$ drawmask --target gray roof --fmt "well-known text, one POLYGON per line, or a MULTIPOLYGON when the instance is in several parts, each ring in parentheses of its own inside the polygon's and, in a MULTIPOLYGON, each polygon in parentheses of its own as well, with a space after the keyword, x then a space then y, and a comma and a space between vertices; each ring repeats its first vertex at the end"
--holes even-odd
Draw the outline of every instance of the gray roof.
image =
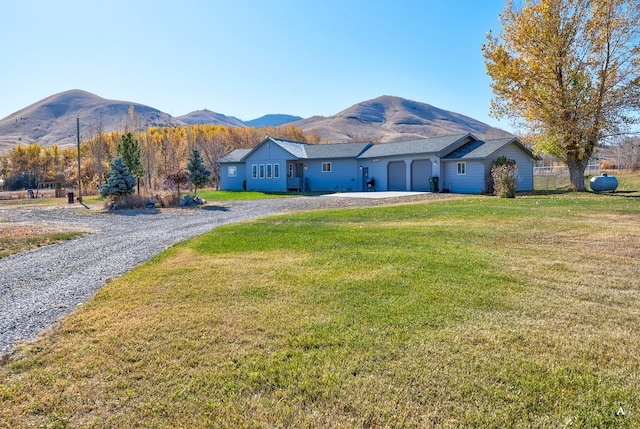
POLYGON ((458 142, 467 138, 476 139, 470 134, 460 134, 431 138, 417 140, 378 144, 374 145, 358 158, 362 159, 419 154, 438 154, 458 142))
POLYGON ((290 153, 297 158, 306 158, 305 148, 310 145, 306 143, 275 139, 270 137, 265 138, 270 140, 282 148, 290 153))
POLYGON ((508 144, 513 143, 533 158, 535 157, 517 138, 509 137, 510 138, 505 138, 483 141, 476 141, 470 142, 464 145, 443 157, 443 159, 485 159, 489 157, 495 152, 508 144))
POLYGON ((371 142, 359 142, 355 143, 323 144, 311 145, 305 146, 306 155, 307 159, 347 158, 355 158, 362 154, 365 150, 371 146, 373 146, 371 142))
POLYGON ((243 159, 252 149, 237 149, 220 158, 219 163, 240 163, 243 159))

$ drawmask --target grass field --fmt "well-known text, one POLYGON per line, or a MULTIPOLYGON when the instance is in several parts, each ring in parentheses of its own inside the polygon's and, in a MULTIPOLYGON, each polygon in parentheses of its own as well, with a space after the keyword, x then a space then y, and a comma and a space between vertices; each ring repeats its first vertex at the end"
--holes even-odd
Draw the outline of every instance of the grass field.
MULTIPOLYGON (((39 340, 21 346, 0 368, 0 426, 10 427, 416 427, 564 427, 633 428, 640 424, 640 192, 629 190, 621 193, 534 195, 512 199, 473 196, 417 204, 293 214, 223 227, 174 247, 130 273, 108 284, 89 301, 39 340)), ((624 184, 632 188, 639 178, 629 175, 624 184)))
POLYGON ((77 231, 61 231, 55 227, 29 224, 5 222, 0 221, 0 259, 9 255, 67 240, 69 240, 85 234, 85 232, 77 231))

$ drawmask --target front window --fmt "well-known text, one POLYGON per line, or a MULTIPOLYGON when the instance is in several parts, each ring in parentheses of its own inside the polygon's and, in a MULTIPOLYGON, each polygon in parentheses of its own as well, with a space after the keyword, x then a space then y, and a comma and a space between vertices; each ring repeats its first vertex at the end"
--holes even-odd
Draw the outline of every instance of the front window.
POLYGON ((268 178, 272 178, 272 164, 267 164, 266 167, 266 177, 268 178))
POLYGON ((229 166, 228 169, 228 177, 236 177, 237 175, 237 166, 229 166))
POLYGON ((259 167, 259 178, 262 179, 265 177, 265 166, 264 164, 260 164, 259 167))
POLYGON ((294 166, 293 163, 289 163, 288 166, 288 177, 293 177, 293 170, 294 166))
POLYGON ((331 162, 323 162, 322 165, 322 172, 331 172, 331 162))
POLYGON ((257 179, 258 175, 258 166, 255 164, 253 164, 252 167, 252 177, 253 179, 257 179))
POLYGON ((274 178, 279 178, 280 176, 279 168, 279 164, 274 164, 273 167, 273 172, 274 178))
POLYGON ((458 162, 457 165, 457 174, 460 175, 466 175, 466 162, 458 162))

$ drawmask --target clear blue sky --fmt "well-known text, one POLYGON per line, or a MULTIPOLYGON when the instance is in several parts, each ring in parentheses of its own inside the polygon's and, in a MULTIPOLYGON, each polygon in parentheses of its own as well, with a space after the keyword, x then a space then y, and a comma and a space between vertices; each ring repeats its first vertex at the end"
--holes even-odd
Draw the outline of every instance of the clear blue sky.
POLYGON ((161 0, 0 0, 0 119, 43 98, 70 89, 83 89, 105 98, 146 104, 176 117, 203 108, 247 120, 273 112, 303 116, 332 115, 356 103, 384 95, 395 95, 463 114, 509 130, 509 122, 488 118, 491 94, 480 48, 489 29, 499 30, 498 14, 504 9, 505 0, 294 0, 186 0, 169 2, 161 0))

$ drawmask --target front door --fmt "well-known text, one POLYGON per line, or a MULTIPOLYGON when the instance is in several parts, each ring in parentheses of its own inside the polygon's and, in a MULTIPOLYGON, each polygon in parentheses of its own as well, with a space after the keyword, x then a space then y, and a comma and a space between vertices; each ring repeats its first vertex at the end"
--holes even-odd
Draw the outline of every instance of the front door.
POLYGON ((363 167, 362 170, 362 190, 365 191, 367 190, 367 183, 369 179, 368 168, 369 167, 363 167))

